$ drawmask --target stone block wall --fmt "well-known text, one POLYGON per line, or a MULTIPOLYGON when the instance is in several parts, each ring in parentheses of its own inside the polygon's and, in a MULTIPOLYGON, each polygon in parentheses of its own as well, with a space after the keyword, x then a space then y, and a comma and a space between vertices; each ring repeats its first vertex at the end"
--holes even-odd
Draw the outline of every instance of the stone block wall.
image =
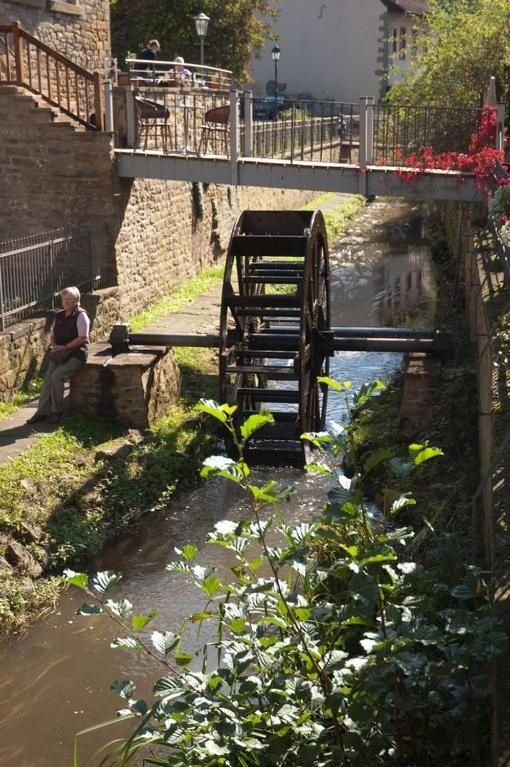
POLYGON ((233 225, 242 210, 252 208, 264 209, 295 208, 311 199, 315 194, 309 191, 254 188, 241 188, 197 185, 193 194, 192 184, 137 179, 132 184, 115 245, 115 255, 122 315, 126 319, 172 291, 223 255, 228 245, 233 225), (201 201, 197 210, 197 194, 201 201))
POLYGON ((10 24, 18 20, 24 29, 52 48, 64 55, 76 63, 90 70, 107 68, 106 60, 111 56, 109 0, 0 0, 0 24, 10 24))
POLYGON ((56 123, 54 109, 38 104, 29 94, 14 86, 0 89, 0 166, 2 170, 2 183, 0 187, 0 240, 41 232, 67 224, 75 223, 106 222, 111 225, 115 210, 113 156, 112 142, 109 134, 76 130, 70 120, 59 117, 56 123))

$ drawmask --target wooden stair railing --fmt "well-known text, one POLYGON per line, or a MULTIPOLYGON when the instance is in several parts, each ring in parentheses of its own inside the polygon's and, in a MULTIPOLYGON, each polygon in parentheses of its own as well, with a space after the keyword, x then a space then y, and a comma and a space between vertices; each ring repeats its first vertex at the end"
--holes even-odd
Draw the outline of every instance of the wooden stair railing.
POLYGON ((43 43, 21 28, 19 21, 9 25, 0 25, 0 85, 16 85, 24 87, 41 97, 50 104, 88 128, 100 131, 104 130, 104 110, 101 77, 98 71, 91 73, 43 43))

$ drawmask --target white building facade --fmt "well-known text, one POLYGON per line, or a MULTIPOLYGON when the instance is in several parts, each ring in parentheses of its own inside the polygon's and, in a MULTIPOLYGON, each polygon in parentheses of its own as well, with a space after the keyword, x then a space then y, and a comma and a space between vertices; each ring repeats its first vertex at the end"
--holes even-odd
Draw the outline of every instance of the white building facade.
MULTIPOLYGON (((404 0, 397 2, 384 0, 279 0, 279 17, 273 24, 279 36, 277 43, 282 52, 278 66, 278 82, 285 85, 284 95, 349 102, 357 102, 360 96, 381 97, 391 83, 389 72, 392 59, 399 65, 407 60, 407 47, 411 42, 416 18, 414 14, 424 14, 426 6, 424 0, 404 0), (397 30, 397 56, 393 56, 394 30, 397 30), (399 36, 405 26, 406 32, 399 36), (398 47, 405 44, 405 50, 398 47)), ((260 96, 272 93, 270 82, 274 80, 274 64, 270 55, 275 41, 268 41, 260 58, 253 61, 253 90, 260 96)))

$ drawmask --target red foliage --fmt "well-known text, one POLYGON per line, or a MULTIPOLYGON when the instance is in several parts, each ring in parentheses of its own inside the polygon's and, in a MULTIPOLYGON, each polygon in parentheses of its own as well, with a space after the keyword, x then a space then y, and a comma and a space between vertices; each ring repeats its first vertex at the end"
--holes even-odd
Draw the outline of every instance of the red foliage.
POLYGON ((496 134, 496 111, 494 107, 486 106, 483 112, 479 129, 471 137, 468 153, 446 152, 437 152, 431 147, 425 147, 419 152, 404 156, 398 150, 395 154, 406 168, 396 172, 398 176, 403 182, 411 182, 429 170, 457 171, 474 174, 478 187, 490 195, 494 186, 510 184, 510 178, 501 177, 501 166, 504 159, 503 152, 496 150, 493 146, 496 134))

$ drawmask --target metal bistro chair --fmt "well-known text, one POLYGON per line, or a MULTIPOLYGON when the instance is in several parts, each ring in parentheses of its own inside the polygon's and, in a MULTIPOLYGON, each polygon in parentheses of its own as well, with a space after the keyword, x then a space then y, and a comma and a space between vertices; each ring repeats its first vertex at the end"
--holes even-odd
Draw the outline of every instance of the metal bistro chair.
POLYGON ((230 105, 225 105, 209 109, 205 114, 205 122, 202 126, 202 131, 198 149, 198 155, 206 155, 210 140, 213 144, 214 149, 216 152, 218 136, 224 145, 227 160, 230 156, 230 140, 229 136, 230 114, 230 105))
POLYGON ((173 149, 171 132, 169 129, 168 120, 170 112, 167 106, 161 103, 140 97, 135 97, 138 118, 139 132, 139 147, 145 150, 150 149, 158 149, 158 139, 160 136, 163 151, 166 152, 173 149), (148 146, 152 131, 154 146, 148 146))

